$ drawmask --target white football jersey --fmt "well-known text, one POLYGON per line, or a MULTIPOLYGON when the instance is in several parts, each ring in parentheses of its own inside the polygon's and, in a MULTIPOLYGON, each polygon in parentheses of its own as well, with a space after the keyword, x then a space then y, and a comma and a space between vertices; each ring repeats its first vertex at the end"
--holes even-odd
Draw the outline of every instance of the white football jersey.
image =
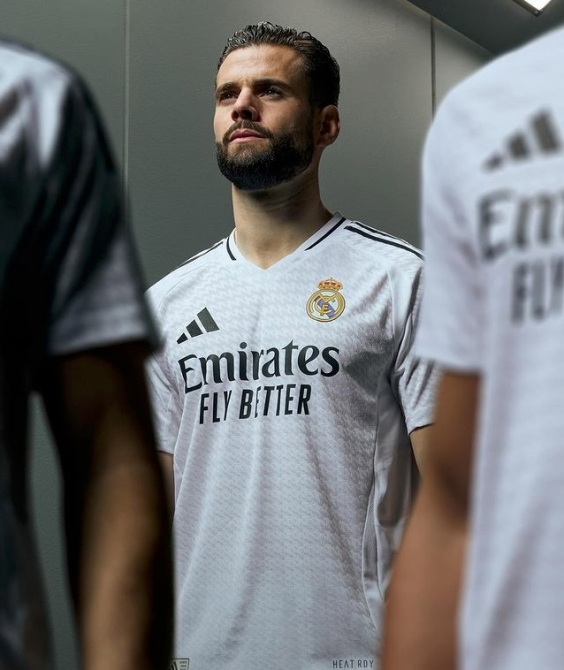
POLYGON ((564 74, 564 32, 563 28, 495 61, 455 89, 440 108, 425 148, 423 214, 427 261, 426 278, 418 352, 453 369, 481 374, 482 380, 472 495, 471 540, 465 593, 460 624, 462 670, 559 670, 564 664, 564 212, 564 74))
POLYGON ((433 373, 412 356, 411 345, 416 322, 422 264, 420 252, 408 243, 337 214, 299 248, 265 271, 244 259, 234 242, 234 234, 192 259, 153 286, 149 293, 165 343, 149 367, 161 450, 174 456, 177 620, 176 658, 189 660, 191 670, 302 670, 376 667, 375 652, 381 633, 381 612, 392 559, 399 543, 417 479, 408 433, 431 422, 433 373))

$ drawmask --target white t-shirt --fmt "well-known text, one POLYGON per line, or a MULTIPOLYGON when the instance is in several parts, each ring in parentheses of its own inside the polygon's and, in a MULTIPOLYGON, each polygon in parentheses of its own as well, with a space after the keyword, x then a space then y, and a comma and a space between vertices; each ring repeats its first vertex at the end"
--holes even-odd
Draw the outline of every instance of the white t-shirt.
POLYGON ((148 292, 164 338, 164 347, 154 357, 150 369, 161 449, 174 456, 177 629, 175 657, 190 659, 190 670, 302 670, 375 667, 374 653, 381 633, 381 612, 391 561, 400 539, 416 481, 408 432, 431 422, 432 373, 412 357, 411 344, 416 322, 422 260, 418 251, 405 242, 337 214, 298 249, 265 271, 247 261, 237 249, 233 234, 168 275, 148 292))
POLYGON ((27 511, 27 428, 29 395, 51 357, 135 339, 154 339, 123 214, 122 189, 96 109, 81 80, 68 69, 26 49, 0 42, 0 557, 0 668, 8 670, 46 670, 51 664, 42 593, 27 511))
POLYGON ((563 667, 564 654, 564 132, 564 30, 560 29, 490 64, 453 91, 440 108, 427 141, 424 160, 423 219, 427 266, 421 323, 416 352, 455 370, 481 373, 483 379, 472 492, 472 536, 461 620, 461 667, 465 670, 555 670, 563 667))

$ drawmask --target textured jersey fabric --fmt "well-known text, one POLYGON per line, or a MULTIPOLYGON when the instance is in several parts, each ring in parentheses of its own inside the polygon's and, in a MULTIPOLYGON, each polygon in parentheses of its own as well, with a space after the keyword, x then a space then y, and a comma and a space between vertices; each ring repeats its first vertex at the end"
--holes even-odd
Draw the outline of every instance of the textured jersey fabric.
POLYGON ((381 633, 381 609, 391 561, 401 536, 416 480, 408 432, 431 422, 432 371, 412 358, 411 343, 416 322, 422 261, 418 251, 405 242, 337 214, 297 250, 265 271, 246 261, 235 245, 234 234, 192 259, 157 283, 149 292, 165 343, 149 365, 161 450, 173 455, 176 493, 175 528, 177 613, 176 657, 190 660, 190 670, 306 670, 350 667, 375 668, 374 652, 381 633))
POLYGON ((23 48, 0 41, 0 320, 2 324, 0 331, 0 668, 8 670, 41 670, 51 667, 40 583, 31 536, 27 506, 26 457, 27 404, 30 393, 49 357, 127 340, 153 338, 122 214, 122 190, 94 105, 79 78, 65 68, 23 48))
POLYGON ((427 141, 424 162, 423 217, 427 263, 421 327, 417 352, 456 370, 481 373, 482 380, 472 499, 472 536, 461 620, 461 667, 465 670, 554 670, 562 668, 564 656, 564 444, 564 92, 559 84, 564 78, 564 30, 558 30, 496 61, 455 89, 441 107, 427 141))

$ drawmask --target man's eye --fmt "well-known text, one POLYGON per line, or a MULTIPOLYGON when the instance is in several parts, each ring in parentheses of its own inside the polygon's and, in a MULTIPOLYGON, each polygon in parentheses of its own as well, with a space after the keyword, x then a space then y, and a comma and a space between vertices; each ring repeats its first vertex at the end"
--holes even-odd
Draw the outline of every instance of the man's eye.
POLYGON ((218 95, 218 99, 220 102, 223 101, 227 101, 233 99, 235 96, 233 92, 229 91, 223 91, 218 95))
POLYGON ((269 88, 264 90, 263 94, 268 96, 273 97, 281 95, 281 91, 280 90, 276 88, 271 87, 269 88))

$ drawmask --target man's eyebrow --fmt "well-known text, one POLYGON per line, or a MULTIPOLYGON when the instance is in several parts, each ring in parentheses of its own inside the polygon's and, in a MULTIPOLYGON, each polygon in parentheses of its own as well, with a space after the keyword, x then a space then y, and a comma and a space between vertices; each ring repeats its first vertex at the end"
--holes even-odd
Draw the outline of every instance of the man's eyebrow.
POLYGON ((286 90, 290 90, 291 86, 287 83, 285 81, 274 78, 264 78, 254 81, 255 85, 261 88, 265 88, 269 86, 275 86, 286 90))
MULTIPOLYGON (((253 88, 254 87, 262 89, 273 86, 286 90, 291 90, 291 86, 287 83, 281 80, 274 78, 262 78, 252 81, 253 88)), ((224 92, 234 90, 238 88, 238 84, 234 82, 226 82, 216 87, 215 92, 216 96, 224 92)))
POLYGON ((229 91, 235 89, 233 88, 237 88, 233 82, 227 82, 215 88, 215 94, 217 95, 225 91, 229 91))

